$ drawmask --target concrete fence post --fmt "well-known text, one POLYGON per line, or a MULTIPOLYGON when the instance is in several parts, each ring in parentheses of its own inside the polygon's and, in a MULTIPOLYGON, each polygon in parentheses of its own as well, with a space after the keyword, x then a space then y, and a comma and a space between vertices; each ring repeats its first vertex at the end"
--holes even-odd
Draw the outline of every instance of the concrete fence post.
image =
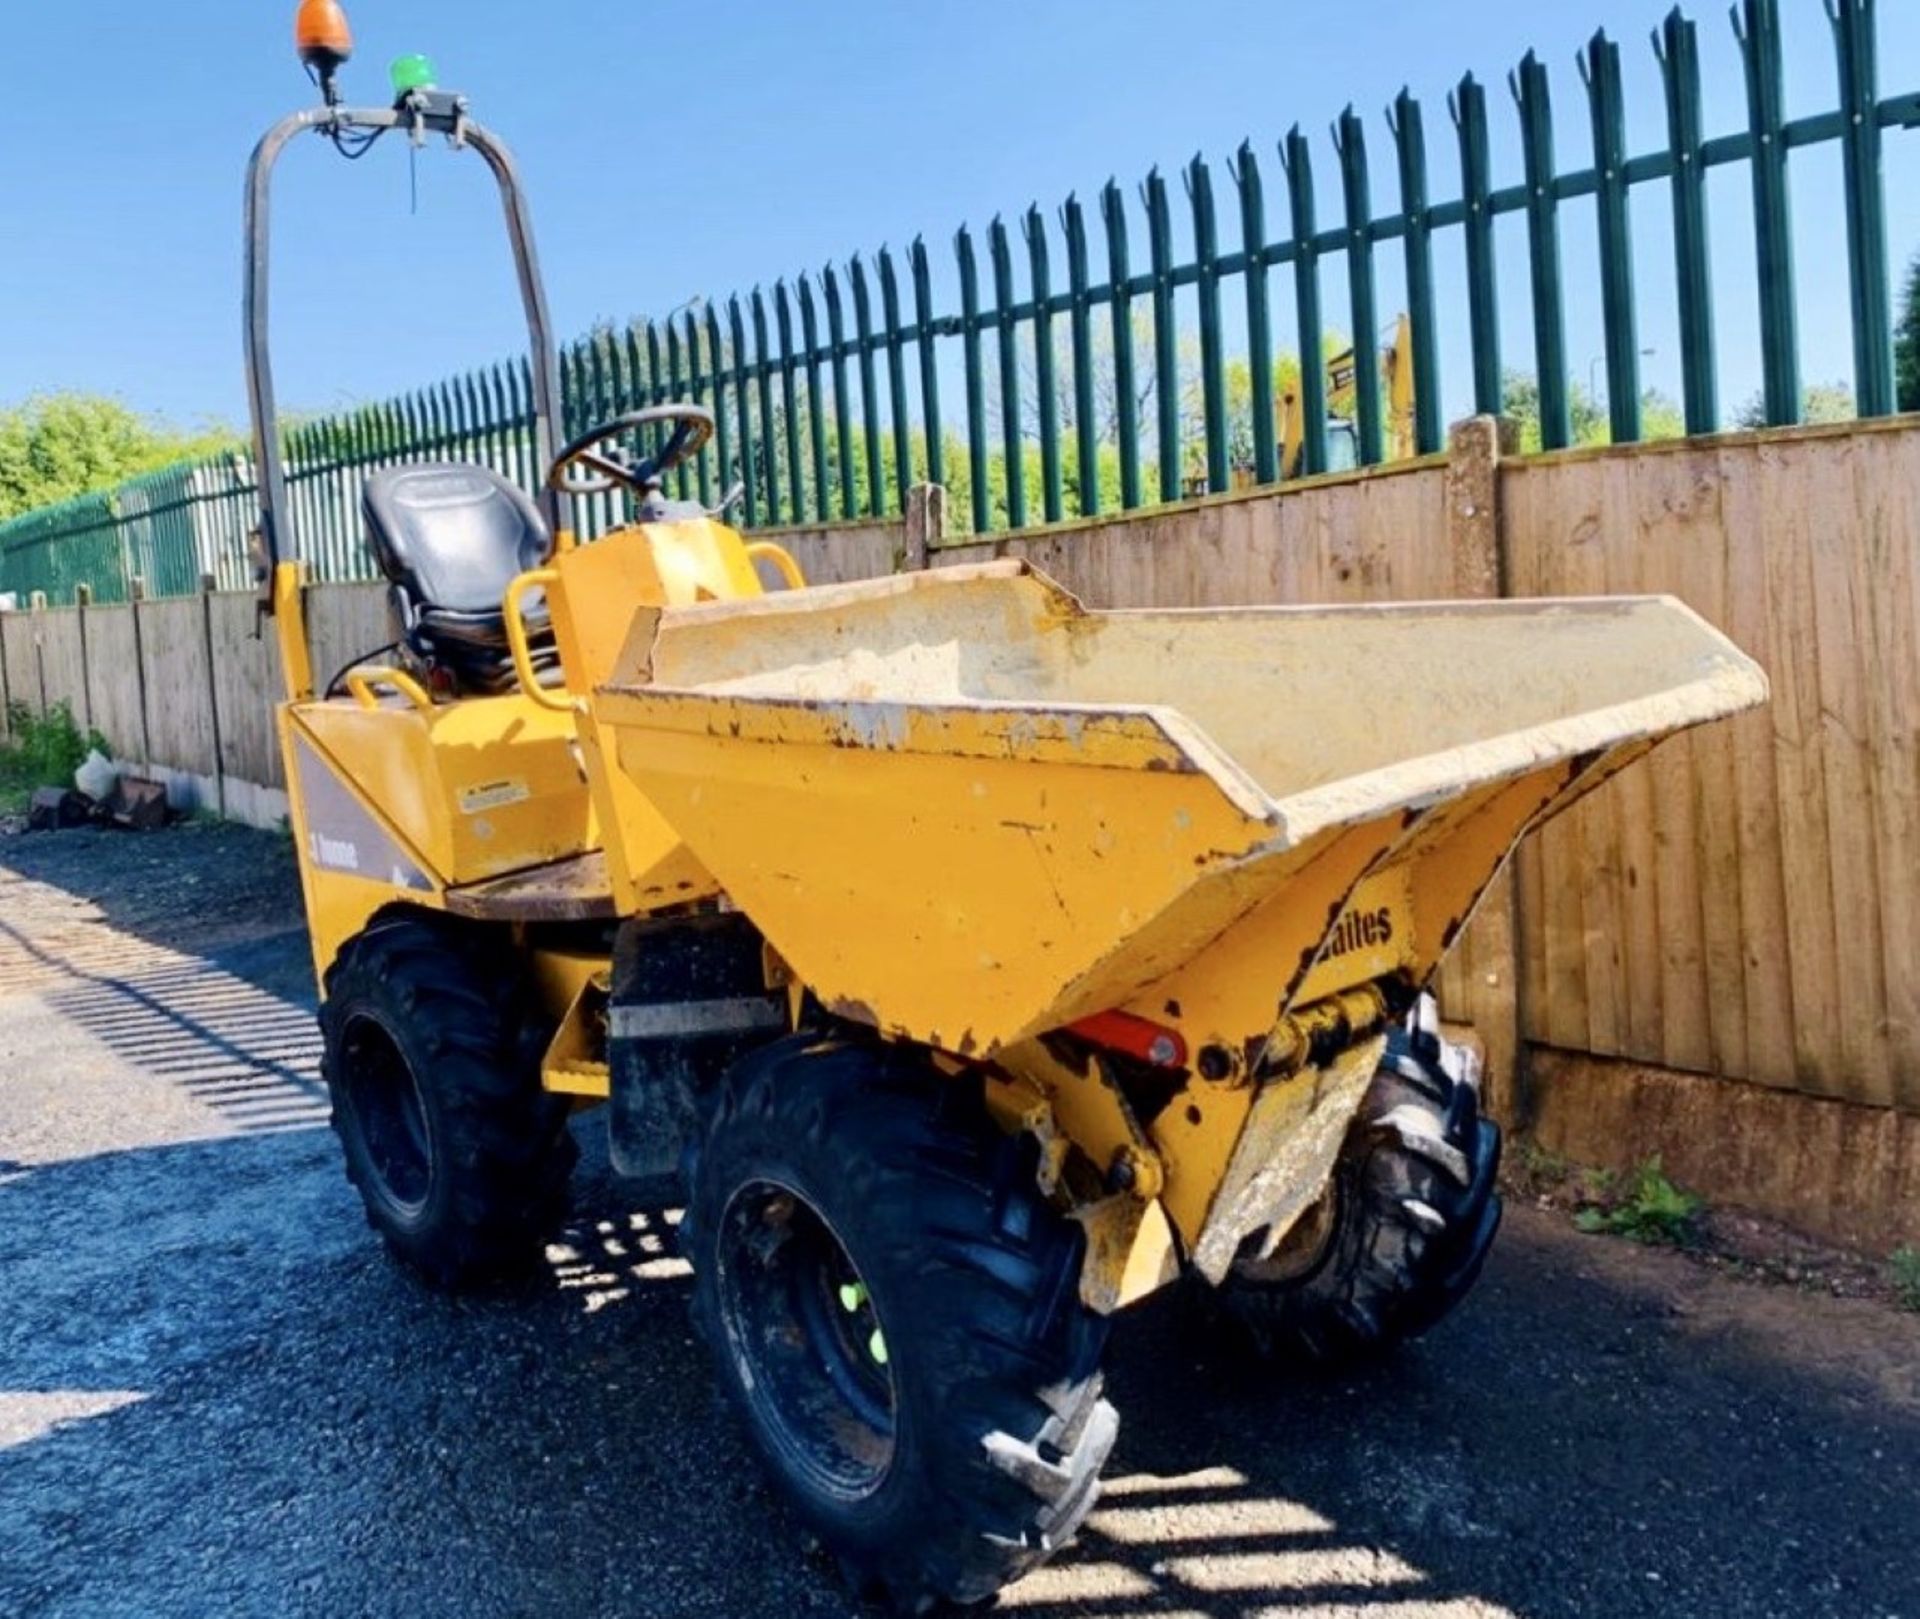
MULTIPOLYGON (((1525 1059, 1518 889, 1510 862, 1482 898, 1465 941, 1464 977, 1468 985, 1468 1005, 1454 1010, 1471 1022, 1485 1049, 1487 1098, 1491 1111, 1507 1121, 1518 1122, 1525 1106, 1525 1059)), ((1507 594, 1508 579, 1500 512, 1500 459, 1518 448, 1515 424, 1509 419, 1483 416, 1456 423, 1449 435, 1446 494, 1446 517, 1455 596, 1464 599, 1495 599, 1507 594)))
POLYGON ((908 571, 921 571, 930 566, 930 558, 944 540, 946 511, 946 489, 939 484, 923 483, 912 486, 908 492, 904 516, 905 538, 903 568, 908 571))
POLYGON ((1447 503, 1450 549, 1453 558, 1455 592, 1462 598, 1496 598, 1505 594, 1506 576, 1500 529, 1499 498, 1500 460, 1517 451, 1517 425, 1509 418, 1479 416, 1456 423, 1449 434, 1447 503))

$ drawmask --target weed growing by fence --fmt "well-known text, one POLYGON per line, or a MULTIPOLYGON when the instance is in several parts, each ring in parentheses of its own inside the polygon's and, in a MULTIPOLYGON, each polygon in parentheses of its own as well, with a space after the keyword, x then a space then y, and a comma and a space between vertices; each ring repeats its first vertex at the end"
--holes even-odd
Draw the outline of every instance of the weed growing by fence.
POLYGON ((1676 1186, 1664 1173, 1661 1157, 1655 1155, 1641 1164, 1624 1186, 1610 1178, 1601 1203, 1581 1209, 1575 1216, 1575 1226, 1583 1232, 1616 1235, 1651 1245, 1686 1246, 1695 1238, 1697 1220, 1703 1208, 1702 1200, 1676 1186))
POLYGON ((1920 1251, 1911 1246, 1903 1246, 1891 1255, 1888 1262, 1888 1273, 1894 1289, 1896 1300, 1903 1309, 1920 1314, 1920 1251))
POLYGON ((8 711, 11 741, 0 745, 0 813, 18 813, 37 788, 72 785, 74 773, 92 750, 111 752, 106 739, 96 730, 82 731, 75 722, 68 706, 61 702, 42 717, 18 704, 8 711))

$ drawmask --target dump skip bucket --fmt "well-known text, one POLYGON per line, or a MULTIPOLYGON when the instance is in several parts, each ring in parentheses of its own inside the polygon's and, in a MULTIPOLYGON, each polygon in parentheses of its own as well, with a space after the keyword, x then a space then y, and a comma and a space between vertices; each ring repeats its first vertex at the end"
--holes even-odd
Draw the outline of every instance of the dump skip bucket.
POLYGON ((1179 1007, 1182 1020, 1232 1052, 1258 1042, 1287 1009, 1369 978, 1425 983, 1511 847, 1528 828, 1672 732, 1764 701, 1765 676, 1724 637, 1676 600, 1653 598, 1097 613, 1022 563, 1003 562, 642 615, 597 710, 616 735, 619 764, 828 1008, 900 1036, 979 1056, 1108 1009, 1179 1007))

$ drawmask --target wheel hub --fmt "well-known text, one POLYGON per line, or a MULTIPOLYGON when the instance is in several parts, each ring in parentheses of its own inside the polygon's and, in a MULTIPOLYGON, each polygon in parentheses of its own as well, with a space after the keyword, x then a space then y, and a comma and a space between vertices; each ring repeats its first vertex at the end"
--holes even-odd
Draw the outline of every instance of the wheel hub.
POLYGON ((347 1027, 344 1043, 344 1076, 351 1106, 363 1136, 368 1159, 383 1196, 403 1215, 416 1215, 426 1204, 432 1181, 432 1146, 419 1085, 394 1036, 376 1018, 358 1017, 347 1027))
POLYGON ((719 1301, 728 1347, 743 1365, 741 1382, 784 1460, 807 1476, 814 1487, 846 1499, 864 1498, 879 1487, 894 1460, 896 1399, 887 1340, 868 1286, 822 1211, 793 1188, 763 1181, 741 1186, 727 1206, 719 1236, 719 1301))

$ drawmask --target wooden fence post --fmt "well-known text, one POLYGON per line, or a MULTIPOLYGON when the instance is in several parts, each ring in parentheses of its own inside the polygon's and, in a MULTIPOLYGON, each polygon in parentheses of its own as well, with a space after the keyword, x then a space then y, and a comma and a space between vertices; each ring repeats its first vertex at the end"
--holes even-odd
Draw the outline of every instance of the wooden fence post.
MULTIPOLYGON (((1510 862, 1485 893, 1463 942, 1468 1005, 1454 1010, 1472 1024, 1487 1054, 1486 1095, 1490 1111, 1508 1122, 1518 1122, 1525 1106, 1525 1051, 1521 1000, 1523 982, 1518 955, 1520 935, 1517 886, 1510 862)), ((1446 511, 1455 596, 1465 599, 1493 599, 1507 595, 1508 582, 1500 515, 1500 459, 1518 446, 1512 420, 1482 415, 1456 424, 1449 434, 1446 511)))
POLYGON ((941 544, 945 535, 946 489, 940 484, 924 483, 909 488, 904 514, 905 542, 903 565, 907 571, 922 571, 929 567, 931 555, 941 544))
POLYGON ((6 642, 8 624, 14 616, 10 611, 0 610, 0 740, 9 740, 11 736, 11 713, 13 702, 7 666, 6 642))
POLYGON ((87 613, 92 600, 92 586, 82 581, 74 586, 73 593, 80 653, 81 723, 84 734, 93 732, 94 727, 91 694, 90 665, 87 631, 87 613))
POLYGON ((43 718, 48 711, 43 642, 44 613, 47 607, 47 598, 45 592, 36 590, 30 596, 32 635, 38 704, 36 712, 43 718))
POLYGON ((134 663, 133 677, 135 681, 140 720, 141 761, 143 770, 151 771, 153 760, 148 688, 146 679, 143 632, 141 622, 141 606, 146 597, 145 579, 138 575, 130 575, 128 579, 128 606, 131 617, 134 663))
POLYGON ((217 585, 217 576, 209 572, 202 574, 200 584, 201 619, 207 671, 207 683, 204 696, 208 707, 213 748, 217 814, 225 820, 227 811, 224 753, 220 727, 211 600, 217 585))

